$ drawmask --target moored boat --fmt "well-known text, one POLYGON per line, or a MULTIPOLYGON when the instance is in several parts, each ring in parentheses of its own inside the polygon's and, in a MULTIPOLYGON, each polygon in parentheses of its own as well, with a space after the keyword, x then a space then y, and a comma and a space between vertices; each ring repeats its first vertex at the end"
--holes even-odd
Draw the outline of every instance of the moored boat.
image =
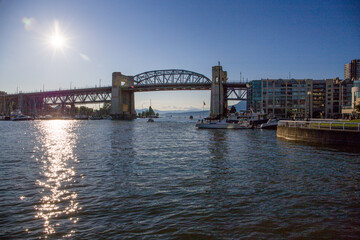
POLYGON ((11 121, 24 121, 33 120, 35 119, 29 116, 25 116, 27 115, 22 114, 20 110, 15 110, 17 111, 11 112, 10 116, 11 114, 11 121))
POLYGON ((262 129, 277 129, 278 124, 278 120, 276 119, 269 119, 268 122, 261 124, 260 127, 262 129))
POLYGON ((104 119, 100 116, 92 116, 91 115, 90 120, 101 120, 104 119))
POLYGON ((74 119, 77 120, 87 120, 90 118, 86 115, 75 115, 74 119))
POLYGON ((219 121, 207 120, 202 120, 197 123, 196 126, 199 129, 248 129, 249 127, 249 125, 247 121, 240 121, 236 122, 232 121, 228 121, 227 119, 224 119, 219 121))
POLYGON ((54 119, 53 116, 49 115, 44 115, 46 116, 40 116, 39 119, 42 120, 50 120, 54 119))
POLYGON ((35 120, 31 117, 27 116, 21 114, 21 115, 14 116, 11 120, 14 121, 22 121, 35 120))

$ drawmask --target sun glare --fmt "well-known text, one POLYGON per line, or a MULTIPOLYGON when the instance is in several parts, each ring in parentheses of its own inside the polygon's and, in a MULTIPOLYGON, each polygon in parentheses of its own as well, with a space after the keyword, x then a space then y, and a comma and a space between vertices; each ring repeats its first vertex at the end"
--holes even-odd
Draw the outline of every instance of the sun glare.
POLYGON ((53 35, 51 38, 51 45, 55 48, 63 48, 65 43, 65 41, 64 37, 63 37, 60 35, 53 35))
POLYGON ((67 46, 67 39, 65 35, 61 32, 58 22, 55 22, 53 30, 51 34, 47 37, 48 41, 48 45, 54 49, 55 51, 59 50, 63 51, 67 46))

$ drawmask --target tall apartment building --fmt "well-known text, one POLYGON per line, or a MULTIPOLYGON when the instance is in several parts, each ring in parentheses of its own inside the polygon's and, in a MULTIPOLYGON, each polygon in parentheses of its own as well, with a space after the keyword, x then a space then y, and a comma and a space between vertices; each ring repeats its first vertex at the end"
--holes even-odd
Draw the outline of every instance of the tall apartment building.
POLYGON ((351 105, 351 94, 352 80, 329 79, 323 80, 301 79, 291 79, 287 80, 281 79, 262 79, 260 80, 255 80, 250 82, 248 90, 248 108, 258 112, 262 111, 270 115, 274 115, 280 118, 288 118, 292 117, 301 118, 305 118, 309 117, 314 118, 331 118, 341 115, 341 107, 351 105))
POLYGON ((349 64, 345 64, 344 71, 344 79, 359 80, 360 80, 360 59, 354 59, 356 60, 352 60, 349 64))

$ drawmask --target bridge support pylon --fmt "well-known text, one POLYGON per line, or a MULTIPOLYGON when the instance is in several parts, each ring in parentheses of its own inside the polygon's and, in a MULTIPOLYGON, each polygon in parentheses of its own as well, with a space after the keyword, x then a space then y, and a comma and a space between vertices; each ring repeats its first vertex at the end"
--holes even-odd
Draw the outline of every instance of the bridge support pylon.
POLYGON ((125 90, 133 87, 134 80, 132 76, 127 76, 123 75, 119 72, 113 72, 112 77, 112 87, 111 110, 111 115, 114 120, 132 120, 136 118, 135 104, 134 97, 134 91, 130 90, 125 90))
POLYGON ((212 69, 212 77, 211 94, 210 115, 211 118, 221 118, 225 116, 226 115, 227 101, 225 101, 225 95, 224 88, 223 84, 226 83, 227 79, 227 72, 222 70, 222 66, 218 65, 219 66, 213 66, 212 69))

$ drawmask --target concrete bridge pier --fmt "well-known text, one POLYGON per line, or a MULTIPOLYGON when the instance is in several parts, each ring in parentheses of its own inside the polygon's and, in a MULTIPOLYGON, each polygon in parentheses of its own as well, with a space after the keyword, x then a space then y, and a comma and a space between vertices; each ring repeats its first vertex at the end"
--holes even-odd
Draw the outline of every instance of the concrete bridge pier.
POLYGON ((134 97, 134 92, 131 90, 125 90, 125 88, 130 89, 133 87, 134 78, 131 76, 127 76, 123 75, 119 72, 114 72, 112 75, 112 87, 111 110, 111 115, 113 119, 118 120, 132 120, 136 118, 135 104, 134 97))
POLYGON ((6 101, 5 96, 0 96, 0 116, 1 114, 6 115, 6 101))
POLYGON ((70 114, 71 116, 75 116, 76 114, 76 108, 74 103, 71 103, 70 107, 71 105, 70 110, 70 114))
POLYGON ((18 104, 18 108, 23 114, 28 115, 34 115, 35 113, 35 100, 33 97, 25 96, 21 93, 20 95, 19 93, 18 104))
POLYGON ((210 117, 215 118, 221 118, 225 116, 226 115, 227 103, 225 100, 225 90, 223 84, 226 83, 227 79, 227 72, 222 70, 222 66, 218 65, 220 66, 213 66, 212 69, 212 77, 211 94, 210 115, 210 117))

